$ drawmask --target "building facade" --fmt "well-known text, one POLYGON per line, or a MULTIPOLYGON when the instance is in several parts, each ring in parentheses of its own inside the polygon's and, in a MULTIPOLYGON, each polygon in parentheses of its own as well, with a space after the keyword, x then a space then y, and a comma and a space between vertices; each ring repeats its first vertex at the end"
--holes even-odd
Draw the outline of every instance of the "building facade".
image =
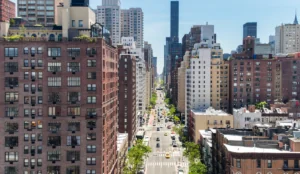
POLYGON ((139 48, 143 48, 144 38, 143 39, 144 33, 144 16, 143 12, 141 8, 132 8, 128 9, 122 9, 121 12, 121 37, 133 37, 135 42, 136 42, 136 47, 139 48))
POLYGON ((98 39, 95 43, 79 42, 63 42, 31 41, 25 42, 1 42, 0 51, 6 58, 2 60, 5 69, 2 73, 3 81, 1 107, 4 112, 2 118, 4 120, 0 129, 1 135, 1 153, 6 157, 0 158, 2 166, 3 173, 15 171, 32 171, 44 173, 83 173, 108 173, 113 172, 117 161, 116 151, 118 103, 118 90, 117 86, 118 80, 118 57, 116 49, 106 44, 103 39, 98 39), (23 138, 15 139, 15 135, 23 138))
POLYGON ((188 51, 186 51, 186 53, 183 58, 183 61, 181 63, 179 68, 178 69, 178 97, 177 110, 182 113, 185 113, 186 103, 186 71, 188 67, 189 69, 190 63, 190 52, 188 51))
POLYGON ((280 53, 285 54, 293 53, 298 52, 300 51, 300 40, 299 42, 300 35, 299 37, 300 31, 299 24, 283 24, 281 25, 276 27, 275 30, 275 53, 278 54, 280 53))
POLYGON ((117 164, 118 171, 117 169, 118 173, 119 174, 123 174, 123 169, 126 164, 126 157, 128 153, 128 134, 124 133, 118 133, 117 141, 117 145, 118 161, 118 166, 117 164))
POLYGON ((257 38, 257 22, 248 22, 244 24, 243 27, 243 39, 249 36, 252 37, 257 38))
POLYGON ((128 146, 131 147, 135 137, 137 125, 136 106, 136 74, 137 76, 136 69, 136 57, 130 54, 127 53, 131 51, 128 49, 123 49, 120 54, 119 65, 119 105, 118 128, 118 132, 121 133, 127 133, 128 135, 128 146))
POLYGON ((15 3, 9 0, 1 0, 0 3, 1 4, 0 11, 0 22, 9 22, 10 20, 10 18, 12 18, 16 17, 15 3))
POLYGON ((102 6, 97 6, 96 19, 97 22, 103 25, 107 29, 110 31, 112 43, 115 46, 117 46, 117 44, 121 43, 121 13, 120 4, 121 6, 120 0, 102 0, 102 6))
POLYGON ((190 138, 193 141, 198 144, 200 135, 199 130, 203 130, 211 128, 228 128, 233 127, 233 117, 232 115, 227 113, 220 110, 216 110, 210 107, 210 108, 205 109, 201 110, 192 110, 190 111, 188 120, 189 124, 188 131, 190 138))
POLYGON ((18 16, 23 18, 25 19, 32 24, 39 24, 45 26, 52 26, 57 23, 57 20, 59 17, 57 13, 57 6, 59 6, 59 1, 55 0, 47 1, 40 1, 42 0, 36 1, 27 1, 19 0, 17 6, 18 16))
POLYGON ((179 1, 171 1, 171 5, 170 16, 171 17, 170 20, 170 37, 172 38, 176 38, 178 43, 179 27, 179 1))

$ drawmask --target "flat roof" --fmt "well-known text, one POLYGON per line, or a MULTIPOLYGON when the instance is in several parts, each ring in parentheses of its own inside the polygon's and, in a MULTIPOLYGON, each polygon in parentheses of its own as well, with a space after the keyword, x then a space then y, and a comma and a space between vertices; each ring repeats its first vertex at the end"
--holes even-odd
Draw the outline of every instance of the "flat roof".
POLYGON ((273 148, 266 148, 250 147, 238 146, 234 146, 226 144, 223 145, 226 147, 229 152, 240 153, 295 153, 300 154, 300 152, 292 152, 288 151, 280 150, 273 148))
POLYGON ((231 141, 242 141, 243 136, 239 135, 226 135, 225 133, 224 137, 228 140, 231 141))
POLYGON ((202 137, 206 138, 211 139, 212 132, 211 131, 203 130, 199 130, 199 132, 202 136, 202 137))
POLYGON ((211 107, 210 107, 206 109, 195 110, 191 110, 191 112, 192 112, 196 115, 207 115, 222 116, 232 116, 232 115, 225 112, 221 110, 216 110, 211 107))

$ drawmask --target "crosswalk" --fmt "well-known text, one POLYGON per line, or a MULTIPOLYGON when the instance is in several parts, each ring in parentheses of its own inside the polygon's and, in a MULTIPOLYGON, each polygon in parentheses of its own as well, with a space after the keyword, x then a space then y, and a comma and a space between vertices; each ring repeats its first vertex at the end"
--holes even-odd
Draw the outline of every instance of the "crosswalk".
POLYGON ((176 166, 186 167, 188 166, 188 162, 147 162, 147 166, 165 166, 169 167, 176 166))
MULTIPOLYGON (((175 152, 171 152, 170 154, 171 158, 173 156, 174 157, 178 157, 182 156, 180 151, 173 151, 175 152)), ((152 154, 155 156, 164 157, 166 153, 167 152, 156 152, 152 154)))

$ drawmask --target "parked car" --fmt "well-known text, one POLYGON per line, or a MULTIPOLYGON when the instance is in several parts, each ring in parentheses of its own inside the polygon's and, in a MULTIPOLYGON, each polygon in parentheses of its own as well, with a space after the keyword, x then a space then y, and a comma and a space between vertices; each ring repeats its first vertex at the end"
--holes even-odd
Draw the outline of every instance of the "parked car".
POLYGON ((157 127, 157 131, 160 131, 160 129, 161 128, 157 127))
POLYGON ((160 141, 160 138, 158 137, 157 136, 156 141, 160 141))
POLYGON ((156 147, 159 148, 160 146, 159 142, 158 144, 157 142, 156 147))
POLYGON ((168 152, 166 152, 165 156, 166 158, 170 158, 170 153, 168 152))

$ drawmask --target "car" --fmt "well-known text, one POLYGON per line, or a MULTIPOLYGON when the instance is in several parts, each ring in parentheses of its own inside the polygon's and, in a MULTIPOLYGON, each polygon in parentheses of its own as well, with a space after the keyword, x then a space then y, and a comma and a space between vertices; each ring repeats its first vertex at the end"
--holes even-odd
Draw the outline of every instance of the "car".
POLYGON ((156 147, 159 148, 160 146, 159 142, 158 144, 157 142, 156 147))
POLYGON ((155 122, 153 125, 154 126, 156 126, 155 122))
POLYGON ((160 138, 158 137, 157 136, 156 141, 160 141, 160 138))
POLYGON ((183 169, 179 168, 178 170, 178 174, 184 174, 184 173, 183 169))
POLYGON ((165 156, 166 158, 170 158, 170 153, 168 152, 166 152, 165 156))
POLYGON ((164 132, 164 136, 167 136, 169 134, 165 133, 164 132))
POLYGON ((174 147, 177 147, 177 143, 175 142, 176 143, 172 143, 173 148, 174 147))
POLYGON ((174 140, 175 140, 175 136, 171 136, 171 139, 174 140))
POLYGON ((157 131, 160 131, 160 129, 161 128, 157 127, 157 131))
POLYGON ((167 128, 170 129, 171 129, 171 125, 168 125, 167 128))

